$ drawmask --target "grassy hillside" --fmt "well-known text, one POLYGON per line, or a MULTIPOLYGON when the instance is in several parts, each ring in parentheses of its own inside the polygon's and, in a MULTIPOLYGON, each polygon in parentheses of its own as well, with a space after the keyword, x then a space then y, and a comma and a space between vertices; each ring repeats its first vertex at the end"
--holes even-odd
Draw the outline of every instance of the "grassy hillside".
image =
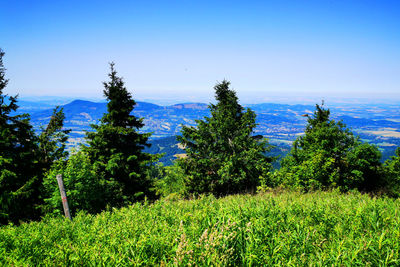
POLYGON ((232 196, 220 199, 209 197, 190 201, 178 200, 161 200, 153 204, 138 204, 110 212, 104 212, 96 216, 80 214, 71 222, 58 218, 48 218, 40 222, 0 228, 0 265, 91 265, 98 264, 111 265, 182 265, 240 265, 327 265, 370 266, 385 265, 399 266, 400 262, 400 201, 383 198, 371 198, 366 195, 319 192, 306 194, 287 192, 283 193, 268 193, 252 196, 248 195, 232 196))

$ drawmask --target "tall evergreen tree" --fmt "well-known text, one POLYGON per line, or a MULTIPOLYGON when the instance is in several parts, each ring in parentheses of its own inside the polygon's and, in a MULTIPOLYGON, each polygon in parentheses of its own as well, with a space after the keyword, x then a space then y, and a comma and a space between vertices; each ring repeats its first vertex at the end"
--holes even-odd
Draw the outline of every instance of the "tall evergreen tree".
POLYGON ((11 114, 18 109, 17 100, 17 96, 8 96, 2 92, 6 88, 8 81, 5 77, 5 69, 3 63, 4 52, 0 49, 0 223, 15 222, 21 220, 38 218, 40 214, 36 206, 40 198, 39 186, 40 188, 40 168, 38 168, 37 139, 30 123, 28 114, 16 115, 11 114))
POLYGON ((230 83, 225 80, 214 87, 217 104, 210 104, 211 117, 206 117, 202 120, 197 120, 197 127, 182 127, 182 136, 178 136, 178 140, 185 146, 187 157, 180 160, 179 164, 187 175, 186 186, 188 193, 212 193, 219 196, 255 190, 261 178, 270 170, 272 158, 264 155, 270 149, 265 139, 253 135, 256 125, 255 121, 256 115, 251 109, 246 110, 239 104, 235 91, 229 88, 230 83))
POLYGON ((141 199, 145 196, 152 196, 152 181, 148 178, 147 173, 149 166, 157 156, 142 152, 144 148, 150 146, 147 142, 150 134, 138 132, 144 126, 142 118, 138 118, 131 114, 136 104, 131 95, 125 87, 122 78, 118 77, 113 63, 110 63, 111 71, 109 75, 110 80, 104 83, 104 95, 108 101, 107 106, 108 113, 104 114, 99 125, 92 125, 94 132, 87 132, 86 137, 88 146, 85 148, 94 166, 96 174, 99 178, 103 180, 105 198, 105 203, 112 206, 118 206, 141 199))
POLYGON ((65 116, 63 109, 58 106, 53 110, 53 113, 50 119, 49 123, 45 129, 42 129, 42 132, 39 136, 39 149, 42 154, 42 162, 46 171, 48 170, 53 162, 67 156, 68 153, 65 151, 66 143, 68 139, 68 135, 71 130, 63 129, 65 116))
POLYGON ((291 152, 283 159, 279 173, 283 183, 302 187, 308 189, 339 187, 345 190, 356 188, 365 191, 371 191, 377 189, 380 183, 380 159, 381 155, 378 148, 367 143, 360 142, 346 126, 345 124, 330 119, 330 111, 317 104, 316 109, 313 115, 308 117, 308 121, 304 135, 297 138, 293 144, 291 152))

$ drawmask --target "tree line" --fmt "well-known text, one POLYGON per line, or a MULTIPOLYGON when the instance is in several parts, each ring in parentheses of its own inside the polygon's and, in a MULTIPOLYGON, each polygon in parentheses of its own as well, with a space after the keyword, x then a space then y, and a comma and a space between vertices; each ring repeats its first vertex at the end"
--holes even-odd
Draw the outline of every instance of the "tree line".
POLYGON ((272 169, 272 162, 277 159, 267 154, 272 147, 264 137, 253 134, 256 127, 256 115, 252 110, 241 106, 235 92, 225 80, 214 87, 216 104, 209 104, 211 116, 197 121, 197 127, 182 126, 181 134, 177 138, 186 151, 185 156, 176 160, 174 165, 166 167, 156 163, 160 156, 143 152, 144 148, 150 146, 148 140, 151 134, 139 132, 144 125, 143 119, 131 115, 136 103, 126 88, 123 79, 117 75, 114 63, 110 64, 109 80, 104 83, 104 95, 107 100, 107 111, 98 124, 91 125, 92 131, 86 132, 85 143, 69 153, 65 149, 70 130, 63 129, 65 116, 61 107, 56 107, 47 126, 42 128, 40 133, 34 133, 28 114, 15 115, 18 105, 17 96, 9 96, 3 92, 7 85, 3 60, 4 53, 0 48, 0 224, 13 223, 29 220, 36 220, 47 214, 61 214, 62 207, 55 175, 62 174, 72 212, 82 211, 93 213, 116 207, 120 207, 147 199, 153 200, 161 196, 191 197, 201 194, 213 194, 217 196, 242 193, 250 193, 275 187, 292 188, 305 191, 338 188, 342 191, 357 190, 364 192, 380 193, 395 197, 400 196, 400 150, 396 149, 396 155, 382 165, 380 152, 376 146, 363 142, 342 123, 330 119, 330 111, 322 105, 316 105, 316 110, 308 119, 304 135, 297 138, 289 154, 282 160, 280 169, 272 169))

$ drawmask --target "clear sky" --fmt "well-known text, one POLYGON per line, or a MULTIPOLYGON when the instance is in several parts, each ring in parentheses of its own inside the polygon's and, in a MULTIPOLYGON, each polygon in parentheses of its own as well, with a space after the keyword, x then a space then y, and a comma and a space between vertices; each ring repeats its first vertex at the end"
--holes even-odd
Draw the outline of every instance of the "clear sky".
POLYGON ((312 0, 296 1, 280 0, 260 1, 67 1, 2 0, 0 4, 0 47, 7 53, 4 59, 10 81, 6 92, 10 94, 19 93, 21 97, 42 95, 102 98, 102 81, 107 80, 108 62, 115 61, 117 70, 136 99, 178 99, 190 101, 204 101, 213 97, 213 84, 225 78, 231 81, 233 87, 244 102, 266 102, 272 97, 351 97, 400 99, 400 1, 375 0, 345 1, 312 0))

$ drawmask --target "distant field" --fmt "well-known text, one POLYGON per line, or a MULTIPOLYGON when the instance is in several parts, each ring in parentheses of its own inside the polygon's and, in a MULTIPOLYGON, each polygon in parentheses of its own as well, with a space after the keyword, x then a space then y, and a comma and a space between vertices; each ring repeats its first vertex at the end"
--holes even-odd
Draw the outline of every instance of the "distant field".
POLYGON ((160 200, 153 204, 136 204, 130 207, 94 215, 79 214, 70 222, 60 218, 47 218, 40 222, 4 227, 0 227, 0 265, 16 266, 25 265, 68 265, 151 266, 155 265, 168 266, 210 265, 219 266, 233 265, 246 266, 272 265, 309 266, 400 266, 400 201, 384 198, 371 198, 367 195, 320 192, 304 194, 292 192, 270 193, 254 195, 240 195, 217 199, 213 197, 205 197, 195 200, 160 200))
POLYGON ((373 134, 378 136, 387 137, 400 138, 400 132, 391 130, 379 130, 377 131, 364 131, 367 133, 373 134))
MULTIPOLYGON (((343 105, 331 105, 331 114, 333 119, 342 121, 363 140, 375 144, 384 144, 381 148, 384 155, 383 160, 395 155, 392 147, 400 146, 400 119, 399 106, 387 104, 367 105, 343 105)), ((254 134, 266 136, 272 143, 290 145, 298 137, 303 134, 307 120, 304 114, 310 114, 315 110, 315 105, 294 105, 271 103, 245 105, 256 111, 258 124, 254 134)), ((152 133, 152 139, 163 138, 179 135, 182 125, 195 126, 197 120, 210 115, 207 104, 197 103, 189 103, 164 106, 138 101, 133 113, 139 117, 143 117, 145 126, 140 130, 152 133)), ((81 100, 75 100, 63 106, 66 117, 64 127, 72 130, 68 144, 69 150, 84 141, 84 131, 91 131, 90 124, 96 124, 107 110, 106 103, 98 103, 81 100)), ((47 124, 52 112, 51 105, 59 102, 47 102, 41 103, 22 101, 20 111, 31 113, 31 122, 36 130, 40 132, 40 127, 47 124)), ((161 162, 165 164, 171 164, 172 156, 167 159, 165 157, 161 162)), ((174 151, 173 155, 180 151, 174 151)))

